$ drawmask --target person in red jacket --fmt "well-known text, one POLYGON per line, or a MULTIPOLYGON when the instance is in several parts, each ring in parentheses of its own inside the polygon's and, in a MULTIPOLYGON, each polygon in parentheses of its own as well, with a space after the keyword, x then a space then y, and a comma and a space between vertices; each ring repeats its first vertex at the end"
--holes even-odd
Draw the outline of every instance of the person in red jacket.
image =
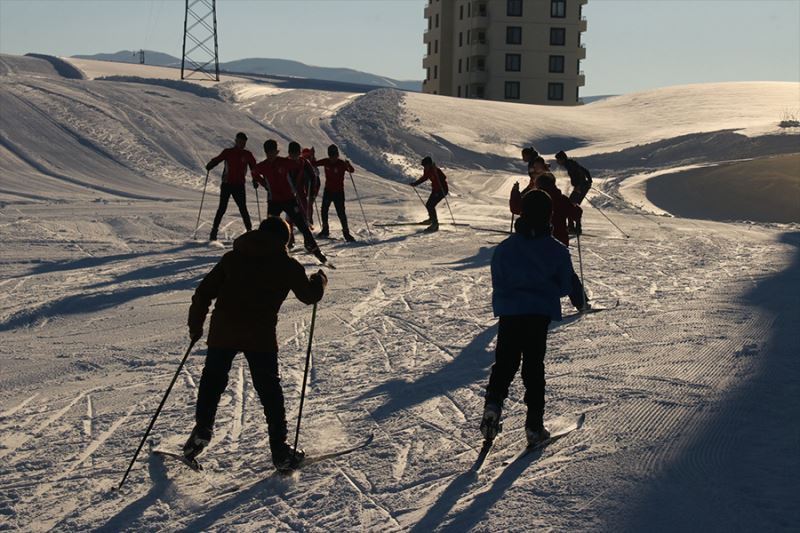
POLYGON ((325 263, 327 259, 320 249, 306 222, 306 218, 291 170, 297 168, 296 160, 277 156, 279 152, 276 140, 269 139, 264 144, 264 148, 267 158, 258 164, 253 172, 254 180, 254 186, 263 185, 268 191, 268 216, 274 216, 278 217, 283 213, 302 232, 304 239, 304 247, 317 258, 320 262, 325 263))
POLYGON ((424 170, 423 176, 410 184, 414 188, 428 180, 431 180, 431 193, 425 205, 428 212, 429 218, 423 224, 427 223, 431 224, 423 231, 428 232, 434 232, 439 230, 438 219, 436 211, 436 205, 449 194, 449 188, 447 183, 445 174, 437 167, 430 156, 426 156, 421 162, 424 170))
POLYGON ((220 189, 220 202, 213 223, 210 235, 211 242, 217 240, 218 229, 232 195, 234 200, 238 207, 247 231, 252 230, 252 223, 246 206, 245 179, 248 166, 252 172, 255 168, 256 162, 251 152, 245 149, 247 137, 242 131, 236 134, 234 147, 225 149, 207 164, 206 168, 209 172, 221 162, 225 162, 220 189))
POLYGON ((354 168, 348 160, 340 160, 339 151, 337 145, 329 145, 328 150, 328 158, 314 161, 314 166, 324 166, 326 180, 323 195, 321 213, 322 231, 318 234, 318 238, 329 238, 328 214, 331 203, 333 203, 342 227, 345 240, 352 243, 355 239, 350 233, 345 208, 345 202, 344 181, 346 172, 354 173, 354 168))
POLYGON ((304 189, 303 198, 306 202, 306 212, 308 216, 308 220, 309 226, 313 229, 314 224, 313 220, 314 206, 321 184, 319 171, 314 164, 316 160, 314 147, 310 148, 302 148, 299 158, 311 165, 311 174, 304 170, 304 179, 302 184, 304 189))

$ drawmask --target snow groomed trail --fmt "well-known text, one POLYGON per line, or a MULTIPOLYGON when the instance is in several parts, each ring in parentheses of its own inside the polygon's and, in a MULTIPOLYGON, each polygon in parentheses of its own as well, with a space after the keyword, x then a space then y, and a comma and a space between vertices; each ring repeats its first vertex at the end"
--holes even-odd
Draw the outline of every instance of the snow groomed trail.
MULTIPOLYGON (((165 147, 159 176, 130 156, 129 179, 95 150, 59 160, 21 136, 3 107, 1 133, 12 145, 25 147, 25 158, 4 159, 0 232, 3 242, 0 315, 0 480, 0 530, 75 531, 359 531, 792 530, 800 517, 794 503, 800 471, 796 450, 798 311, 799 233, 796 227, 703 221, 646 215, 596 195, 594 200, 632 238, 626 239, 593 208, 586 209, 582 247, 587 289, 597 303, 620 300, 619 307, 552 326, 547 356, 547 420, 586 414, 584 426, 546 448, 507 465, 524 443, 522 387, 516 380, 506 407, 504 429, 479 476, 469 472, 482 442, 477 428, 496 337, 496 320, 491 316, 489 262, 502 234, 443 225, 439 234, 426 235, 415 226, 374 228, 371 244, 354 201, 347 206, 359 243, 322 242, 337 266, 319 310, 301 444, 311 455, 347 447, 374 433, 370 446, 338 459, 314 464, 288 480, 272 476, 264 416, 242 359, 236 358, 220 408, 213 442, 204 455, 202 476, 144 452, 122 491, 113 491, 188 342, 184 324, 192 290, 226 250, 190 240, 199 201, 197 182, 203 163, 227 143, 222 133, 245 129, 253 141, 280 131, 283 139, 310 136, 320 149, 336 129, 318 126, 321 105, 332 115, 358 95, 293 91, 262 95, 256 102, 214 100, 159 87, 179 111, 152 110, 189 148, 165 147), (24 161, 27 157, 74 177, 87 158, 102 166, 63 186, 24 161)), ((142 109, 137 99, 152 88, 118 82, 58 79, 32 59, 2 57, 17 68, 1 77, 2 97, 22 101, 39 97, 21 86, 49 86, 63 112, 73 137, 92 138, 84 103, 67 104, 66 94, 94 99, 111 110, 97 124, 116 130, 105 139, 154 138, 163 145, 166 125, 135 126, 114 109, 142 109)), ((448 170, 454 193, 450 200, 457 221, 492 229, 508 229, 505 195, 516 177, 499 169, 448 170)), ((278 326, 284 389, 291 426, 298 404, 311 309, 290 298, 284 305, 278 326)), ((152 446, 178 450, 191 428, 204 348, 189 360, 152 434, 152 446)), ((369 221, 423 218, 423 207, 404 185, 357 168, 369 221)), ((63 146, 63 126, 41 122, 36 131, 42 143, 63 146)), ((225 238, 240 234, 243 224, 229 207, 225 238)), ((212 217, 217 192, 210 187, 205 216, 212 217)), ((311 256, 295 255, 311 271, 317 268, 311 256)), ((102 147, 119 161, 121 149, 102 147)), ((261 158, 258 140, 250 148, 261 158)))

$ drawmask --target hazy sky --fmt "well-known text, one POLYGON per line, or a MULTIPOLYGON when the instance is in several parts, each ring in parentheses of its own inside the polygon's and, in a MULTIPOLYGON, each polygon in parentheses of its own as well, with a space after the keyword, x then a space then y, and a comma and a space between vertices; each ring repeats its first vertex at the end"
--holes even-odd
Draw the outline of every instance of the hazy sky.
MULTIPOLYGON (((588 80, 582 95, 616 94, 669 85, 713 81, 752 80, 777 80, 800 81, 800 0, 591 0, 584 9, 589 29, 584 35, 588 55, 582 66, 588 80)), ((272 57, 292 59, 315 65, 348 67, 401 79, 423 79, 422 67, 425 0, 217 0, 220 61, 252 57, 272 57)), ((0 52, 18 54, 34 51, 59 55, 86 54, 144 48, 180 56, 184 9, 184 0, 0 0, 0 52)))

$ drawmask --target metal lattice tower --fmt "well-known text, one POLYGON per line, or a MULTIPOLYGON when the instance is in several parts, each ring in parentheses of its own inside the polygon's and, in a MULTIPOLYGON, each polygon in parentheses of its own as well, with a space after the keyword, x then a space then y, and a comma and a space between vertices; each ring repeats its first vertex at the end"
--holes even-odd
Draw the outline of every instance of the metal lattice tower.
POLYGON ((186 0, 186 8, 184 25, 183 52, 181 67, 181 79, 197 77, 219 81, 219 69, 216 12, 216 0, 186 0), (213 38, 213 51, 209 43, 213 38), (187 39, 191 47, 187 52, 187 39))

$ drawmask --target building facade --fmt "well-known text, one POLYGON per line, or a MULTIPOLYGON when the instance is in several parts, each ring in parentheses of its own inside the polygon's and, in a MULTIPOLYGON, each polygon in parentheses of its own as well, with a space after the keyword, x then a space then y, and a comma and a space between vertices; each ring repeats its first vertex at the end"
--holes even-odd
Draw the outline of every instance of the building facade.
POLYGON ((586 84, 580 61, 587 56, 581 38, 588 25, 581 9, 589 0, 429 0, 424 11, 428 26, 423 38, 428 51, 422 62, 427 76, 423 83, 423 92, 458 97, 550 105, 580 105, 580 87, 586 84))

